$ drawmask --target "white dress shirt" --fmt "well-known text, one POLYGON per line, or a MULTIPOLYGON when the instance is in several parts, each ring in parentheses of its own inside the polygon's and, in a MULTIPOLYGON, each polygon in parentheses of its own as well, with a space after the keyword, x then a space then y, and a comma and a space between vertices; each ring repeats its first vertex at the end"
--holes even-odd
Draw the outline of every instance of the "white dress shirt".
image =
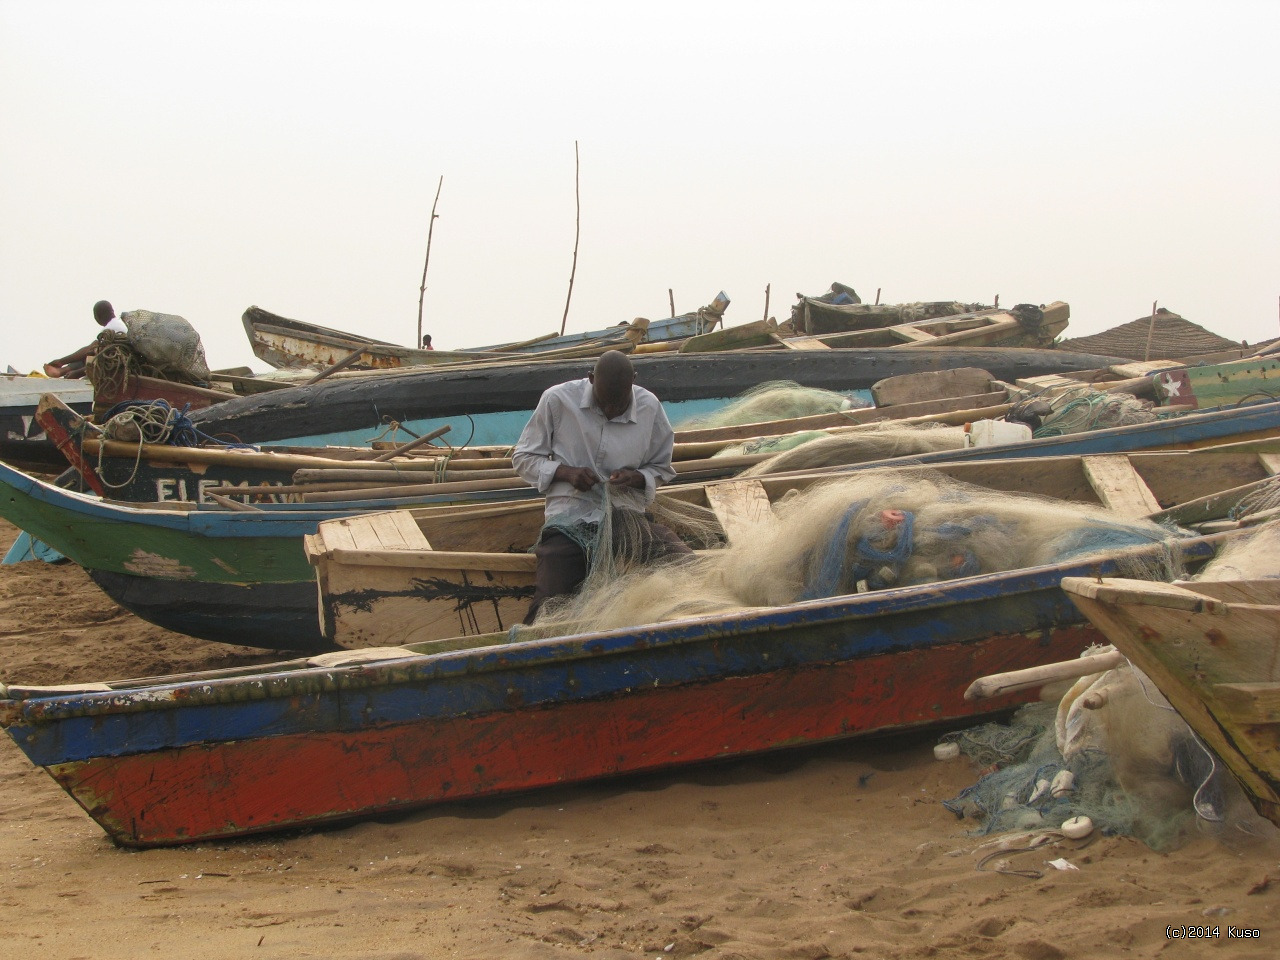
POLYGON ((643 512, 656 495, 657 486, 673 479, 677 472, 671 467, 674 433, 660 402, 649 390, 633 385, 631 402, 626 412, 609 421, 595 404, 591 381, 585 378, 553 386, 543 393, 512 454, 512 464, 517 473, 546 497, 545 518, 569 522, 599 522, 603 517, 604 488, 610 473, 625 468, 636 469, 645 476, 644 490, 616 485, 608 491, 614 506, 643 512), (592 468, 602 481, 588 491, 578 491, 570 482, 553 480, 558 465, 592 468))

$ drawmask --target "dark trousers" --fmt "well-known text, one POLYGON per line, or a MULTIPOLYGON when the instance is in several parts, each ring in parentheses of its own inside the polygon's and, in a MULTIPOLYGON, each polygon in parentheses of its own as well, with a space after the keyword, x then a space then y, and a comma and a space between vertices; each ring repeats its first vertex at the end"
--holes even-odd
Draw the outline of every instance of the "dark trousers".
MULTIPOLYGON (((523 622, 531 625, 544 602, 554 597, 570 594, 578 590, 587 575, 586 556, 582 548, 572 539, 557 530, 545 530, 534 551, 536 558, 535 592, 523 622)), ((627 523, 627 528, 639 538, 634 551, 646 563, 670 556, 693 553, 674 532, 646 516, 641 524, 627 523)), ((615 534, 613 547, 616 553, 619 546, 617 533, 623 524, 616 521, 613 527, 615 534)))

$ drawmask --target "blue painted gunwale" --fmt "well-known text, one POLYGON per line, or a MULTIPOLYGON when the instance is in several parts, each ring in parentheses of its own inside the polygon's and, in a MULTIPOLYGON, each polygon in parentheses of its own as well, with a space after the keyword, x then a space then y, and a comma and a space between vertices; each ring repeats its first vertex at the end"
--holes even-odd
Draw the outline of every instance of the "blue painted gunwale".
MULTIPOLYGON (((240 670, 140 680, 109 691, 49 695, 14 687, 15 699, 0 700, 0 716, 15 741, 38 766, 227 742, 304 733, 312 735, 540 707, 620 696, 638 688, 667 687, 841 662, 1003 636, 1019 636, 1047 646, 1051 632, 1086 622, 1058 585, 1065 576, 1107 576, 1120 569, 1115 556, 1093 558, 919 586, 793 604, 771 610, 695 618, 596 633, 467 647, 430 653, 438 644, 406 649, 406 657, 342 667, 321 667, 302 659, 240 670)), ((1185 560, 1207 559, 1219 537, 1197 537, 1178 542, 1185 560)), ((1140 546, 1115 555, 1131 557, 1152 551, 1140 546)))
MULTIPOLYGON (((623 324, 584 332, 564 334, 514 348, 511 343, 507 343, 471 348, 464 348, 454 351, 460 353, 508 350, 513 354, 534 354, 603 339, 615 338, 622 342, 627 325, 623 324)), ((656 342, 685 338, 707 332, 707 323, 696 313, 649 321, 644 342, 656 342)))
MULTIPOLYGON (((461 502, 503 502, 537 497, 534 488, 468 492, 465 497, 452 494, 346 501, 341 504, 276 503, 260 504, 257 512, 230 511, 203 503, 190 510, 150 509, 143 505, 104 501, 93 495, 61 489, 17 470, 0 461, 0 489, 7 487, 36 501, 74 516, 90 517, 126 525, 137 524, 181 531, 200 537, 223 538, 241 538, 250 536, 295 537, 314 532, 317 524, 322 520, 354 513, 376 512, 416 505, 426 506, 461 502)), ((44 540, 61 551, 54 535, 44 540)))
POLYGON ((1138 424, 1020 442, 935 452, 893 459, 870 461, 850 466, 830 468, 832 472, 843 472, 911 463, 923 464, 942 463, 974 459, 997 460, 1132 452, 1170 444, 1183 444, 1215 440, 1237 434, 1280 430, 1280 401, 1265 401, 1255 404, 1227 407, 1164 418, 1151 423, 1138 424))

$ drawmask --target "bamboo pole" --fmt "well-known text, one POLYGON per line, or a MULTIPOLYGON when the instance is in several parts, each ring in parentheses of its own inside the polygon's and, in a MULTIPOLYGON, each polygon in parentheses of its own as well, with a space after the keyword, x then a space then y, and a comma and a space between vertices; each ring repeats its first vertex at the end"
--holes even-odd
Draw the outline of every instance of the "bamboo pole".
POLYGON ((575 228, 575 241, 571 271, 565 308, 559 335, 564 336, 576 269, 580 231, 580 202, 578 141, 575 139, 575 201, 576 205, 575 228))
POLYGON ((676 315, 674 305, 673 287, 668 289, 669 297, 670 315, 673 319, 676 315))
POLYGON ((431 211, 424 266, 420 288, 417 323, 417 335, 414 346, 419 349, 422 345, 423 330, 422 326, 423 312, 427 273, 434 225, 434 221, 437 217, 436 209, 442 186, 443 176, 441 175, 438 182, 437 190, 431 211))
POLYGON ((1144 354, 1144 362, 1148 362, 1150 358, 1151 343, 1155 327, 1157 311, 1157 301, 1153 301, 1152 310, 1144 354))
POLYGON ((362 347, 354 351, 332 366, 306 381, 301 385, 309 386, 319 382, 336 373, 350 366, 361 357, 364 351, 362 347))
POLYGON ((342 481, 361 481, 380 484, 407 483, 420 484, 435 482, 492 479, 513 479, 518 476, 513 469, 493 469, 429 471, 416 471, 405 473, 357 468, 346 469, 338 468, 299 469, 292 476, 295 484, 342 481))
POLYGON ((446 434, 451 431, 451 425, 447 424, 423 436, 420 436, 409 442, 374 458, 374 462, 381 462, 389 460, 396 456, 406 453, 446 434))
POLYGON ((763 319, 767 322, 769 315, 770 294, 771 290, 771 283, 766 285, 765 293, 764 310, 763 319))

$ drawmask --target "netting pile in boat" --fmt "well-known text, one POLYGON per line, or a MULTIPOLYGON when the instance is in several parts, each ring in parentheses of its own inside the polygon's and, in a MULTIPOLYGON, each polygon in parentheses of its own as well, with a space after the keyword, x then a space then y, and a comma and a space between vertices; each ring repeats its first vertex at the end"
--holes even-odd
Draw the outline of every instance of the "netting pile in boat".
POLYGON ((1154 422, 1158 417, 1151 402, 1139 399, 1128 393, 1105 393, 1088 386, 1066 391, 1049 399, 1051 411, 1044 415, 1040 426, 1034 430, 1034 438, 1051 437, 1135 424, 1154 422))
MULTIPOLYGON (((1209 581, 1267 579, 1280 577, 1280 520, 1273 520, 1228 541, 1194 579, 1209 581)), ((1274 490, 1269 486, 1263 490, 1274 490)))
POLYGON ((792 381, 770 381, 758 385, 715 412, 679 423, 677 429, 697 429, 774 421, 831 413, 871 406, 866 400, 823 389, 803 386, 792 381))
MULTIPOLYGON (((625 545, 593 568, 579 595, 545 606, 534 629, 543 636, 569 629, 606 629, 703 614, 714 614, 1034 566, 1139 544, 1165 544, 1180 534, 1148 521, 1127 521, 1101 508, 973 487, 938 474, 877 469, 817 484, 782 497, 763 517, 745 522, 726 546, 672 562, 647 567, 628 560, 625 543, 644 541, 601 524, 601 534, 625 545)), ((1157 549, 1151 559, 1134 562, 1124 569, 1129 576, 1172 575, 1171 550, 1157 549)), ((658 517, 683 536, 698 523, 685 518, 658 517)), ((704 527, 713 516, 703 508, 704 527)))
POLYGON ((210 373, 199 333, 183 317, 142 310, 122 312, 121 319, 127 326, 127 333, 102 332, 98 337, 100 346, 87 373, 99 393, 121 392, 132 376, 140 375, 200 384, 206 384, 210 373))
MULTIPOLYGON (((990 723, 945 735, 941 740, 955 742, 984 774, 975 784, 943 804, 958 816, 979 819, 978 833, 1057 829, 1070 818, 1087 815, 1103 833, 1135 836, 1157 851, 1175 848, 1196 832, 1212 833, 1220 838, 1275 838, 1275 828, 1255 813, 1233 778, 1200 741, 1145 675, 1129 664, 1077 679, 1060 699, 1023 706, 1008 723, 990 723)), ((1115 649, 1109 646, 1087 650, 1086 655, 1115 649)))
MULTIPOLYGON (((962 448, 965 444, 965 432, 963 427, 932 423, 903 425, 886 422, 839 433, 827 434, 815 431, 805 435, 793 434, 788 436, 797 439, 791 446, 742 472, 741 476, 748 477, 762 476, 784 472, 860 463, 962 448)), ((721 450, 716 456, 729 456, 742 453, 770 452, 766 449, 754 450, 754 441, 721 450)))

